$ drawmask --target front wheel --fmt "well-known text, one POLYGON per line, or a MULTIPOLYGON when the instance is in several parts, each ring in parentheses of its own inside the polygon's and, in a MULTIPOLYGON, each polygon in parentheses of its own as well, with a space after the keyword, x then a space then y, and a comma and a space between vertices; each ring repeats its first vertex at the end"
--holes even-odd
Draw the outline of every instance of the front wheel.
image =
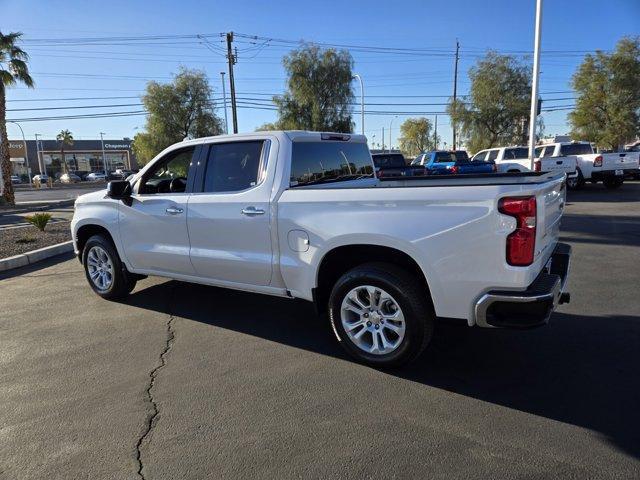
POLYGON ((435 314, 428 295, 414 275, 391 264, 377 263, 367 263, 351 269, 338 280, 333 289, 329 301, 329 316, 333 330, 344 349, 357 360, 375 367, 397 367, 416 359, 431 340, 435 321, 435 314))
POLYGON ((134 288, 136 284, 136 279, 126 268, 122 263, 114 246, 110 240, 101 235, 94 235, 88 239, 83 250, 83 264, 87 280, 93 291, 103 298, 108 299, 115 299, 120 298, 130 293, 134 288))

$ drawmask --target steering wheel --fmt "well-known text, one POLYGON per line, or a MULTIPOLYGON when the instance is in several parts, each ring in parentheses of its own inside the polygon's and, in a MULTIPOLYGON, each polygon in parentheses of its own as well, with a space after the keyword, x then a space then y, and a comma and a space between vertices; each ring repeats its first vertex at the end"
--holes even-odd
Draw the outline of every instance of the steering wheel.
POLYGON ((171 180, 169 188, 170 192, 175 193, 181 193, 185 191, 186 189, 187 181, 186 177, 177 177, 171 180))

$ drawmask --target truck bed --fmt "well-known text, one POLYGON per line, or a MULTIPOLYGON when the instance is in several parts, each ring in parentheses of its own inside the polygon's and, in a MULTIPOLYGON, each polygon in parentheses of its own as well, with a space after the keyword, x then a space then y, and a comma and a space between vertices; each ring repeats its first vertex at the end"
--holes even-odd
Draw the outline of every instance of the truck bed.
POLYGON ((519 185, 537 185, 562 178, 566 175, 561 172, 514 172, 508 173, 455 174, 447 175, 411 176, 384 178, 358 179, 322 184, 304 185, 293 187, 297 189, 316 189, 391 188, 440 187, 519 185))

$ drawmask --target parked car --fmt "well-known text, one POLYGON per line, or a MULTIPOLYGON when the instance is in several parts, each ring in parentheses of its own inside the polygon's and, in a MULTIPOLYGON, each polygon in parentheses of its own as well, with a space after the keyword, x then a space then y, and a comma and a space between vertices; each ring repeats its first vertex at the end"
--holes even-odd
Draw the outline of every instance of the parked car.
POLYGON ((49 178, 47 174, 38 174, 34 176, 33 179, 34 182, 38 181, 41 183, 47 183, 49 180, 49 178))
POLYGON ((111 181, 106 189, 78 197, 71 226, 75 252, 82 261, 88 283, 97 295, 109 300, 127 295, 142 276, 152 275, 314 302, 320 311, 327 311, 332 330, 346 351, 360 361, 377 366, 397 366, 416 358, 429 342, 438 317, 456 318, 480 327, 531 327, 546 324, 555 306, 570 299, 564 291, 571 247, 558 242, 560 221, 565 203, 565 174, 518 174, 506 178, 493 175, 376 178, 366 138, 359 135, 291 131, 263 132, 188 140, 165 149, 130 181, 111 181))
POLYGON ((18 175, 11 175, 11 183, 14 184, 22 184, 22 181, 18 175))
POLYGON ((375 167, 376 175, 379 177, 408 176, 416 176, 425 175, 425 168, 420 166, 407 165, 406 161, 403 155, 399 153, 375 153, 371 155, 375 167))
MULTIPOLYGON (((523 146, 513 146, 511 147, 500 147, 483 150, 475 154, 472 158, 473 161, 491 161, 495 162, 498 173, 509 173, 526 172, 531 171, 531 162, 529 156, 529 147, 523 146)), ((569 188, 575 188, 577 178, 576 163, 574 159, 556 159, 540 158, 534 161, 534 171, 539 172, 562 172, 568 175, 567 184, 569 188)))
POLYGON ((552 161, 568 160, 576 162, 577 170, 575 185, 569 185, 575 188, 582 188, 587 180, 593 183, 602 182, 606 188, 613 189, 620 187, 623 183, 625 175, 631 174, 640 168, 639 163, 640 152, 594 153, 593 147, 589 142, 569 141, 553 142, 537 148, 544 148, 541 160, 548 159, 552 161))
POLYGON ((81 177, 72 172, 68 172, 60 176, 60 182, 63 183, 77 183, 81 181, 81 177))
MULTIPOLYGON (((639 168, 635 169, 625 170, 625 177, 627 176, 631 178, 636 180, 640 180, 640 166, 639 164, 639 168)), ((640 141, 629 145, 625 146, 624 152, 640 152, 640 141)))
POLYGON ((412 165, 419 165, 424 166, 428 173, 437 175, 444 174, 469 174, 492 173, 496 171, 495 164, 492 162, 479 161, 471 162, 468 157, 467 152, 462 150, 452 151, 437 150, 424 153, 418 156, 412 161, 412 165))
POLYGON ((87 175, 86 178, 87 181, 105 181, 106 177, 104 173, 98 172, 92 172, 87 175))

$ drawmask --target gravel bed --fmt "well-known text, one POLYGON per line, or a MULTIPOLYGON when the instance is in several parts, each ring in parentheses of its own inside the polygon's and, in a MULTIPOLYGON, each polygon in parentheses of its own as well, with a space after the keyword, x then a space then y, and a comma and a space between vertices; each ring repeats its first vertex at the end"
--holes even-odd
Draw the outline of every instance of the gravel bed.
POLYGON ((71 240, 71 235, 69 222, 62 222, 48 225, 44 232, 39 231, 35 226, 30 226, 22 228, 8 229, 0 229, 0 259, 9 257, 56 244, 71 240))

